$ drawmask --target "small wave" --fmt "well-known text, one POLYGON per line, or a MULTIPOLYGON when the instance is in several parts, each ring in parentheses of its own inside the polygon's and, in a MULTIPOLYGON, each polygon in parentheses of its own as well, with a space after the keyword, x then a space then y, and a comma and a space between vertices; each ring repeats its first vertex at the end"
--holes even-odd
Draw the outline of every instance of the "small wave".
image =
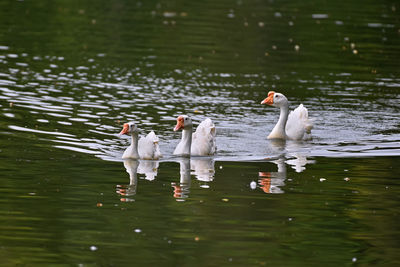
POLYGON ((40 134, 55 135, 64 136, 68 136, 72 137, 75 136, 70 134, 59 132, 50 131, 46 131, 40 130, 27 128, 13 125, 9 125, 8 127, 13 130, 25 132, 31 132, 40 134))

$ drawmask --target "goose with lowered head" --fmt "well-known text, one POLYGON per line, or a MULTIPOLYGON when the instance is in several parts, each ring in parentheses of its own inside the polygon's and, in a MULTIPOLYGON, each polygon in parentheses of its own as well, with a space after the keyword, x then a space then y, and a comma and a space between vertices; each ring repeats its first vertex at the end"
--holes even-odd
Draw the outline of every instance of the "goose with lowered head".
POLYGON ((177 123, 174 129, 174 131, 182 130, 182 136, 181 140, 175 149, 173 153, 174 155, 185 156, 187 157, 191 155, 194 156, 208 156, 216 154, 216 131, 215 126, 211 119, 208 118, 201 122, 194 133, 192 133, 193 129, 192 121, 190 117, 186 115, 182 115, 177 118, 177 123))
POLYGON ((138 133, 139 131, 137 127, 134 122, 130 122, 124 124, 120 135, 126 134, 127 135, 131 135, 131 143, 129 147, 124 151, 122 158, 125 159, 139 159, 152 160, 156 160, 162 157, 158 142, 160 142, 158 138, 152 130, 147 136, 141 137, 138 141, 138 133))
POLYGON ((268 92, 268 97, 263 100, 260 104, 267 104, 276 107, 280 108, 280 115, 279 119, 277 123, 269 135, 267 139, 285 139, 296 140, 309 139, 311 136, 311 129, 314 127, 311 121, 308 117, 308 110, 301 104, 294 110, 289 113, 289 101, 283 94, 272 91, 268 92))

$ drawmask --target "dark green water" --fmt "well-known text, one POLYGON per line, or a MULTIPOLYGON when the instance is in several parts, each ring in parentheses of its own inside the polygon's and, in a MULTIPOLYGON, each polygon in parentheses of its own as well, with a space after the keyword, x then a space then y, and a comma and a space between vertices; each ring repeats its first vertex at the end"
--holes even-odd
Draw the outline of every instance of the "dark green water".
POLYGON ((328 266, 369 265, 396 266, 400 264, 399 206, 400 202, 400 96, 400 5, 395 1, 195 1, 0 1, 0 265, 145 266, 328 266), (313 139, 305 142, 274 143, 265 139, 277 121, 279 110, 259 104, 270 89, 282 92, 289 98, 292 108, 303 102, 314 120, 313 139), (176 116, 182 114, 191 115, 196 124, 207 116, 216 123, 218 153, 215 157, 187 160, 170 157, 180 135, 172 131, 176 116), (133 119, 145 133, 154 129, 160 139, 160 146, 165 157, 159 162, 132 161, 122 162, 121 155, 130 140, 117 136, 123 123, 133 119))

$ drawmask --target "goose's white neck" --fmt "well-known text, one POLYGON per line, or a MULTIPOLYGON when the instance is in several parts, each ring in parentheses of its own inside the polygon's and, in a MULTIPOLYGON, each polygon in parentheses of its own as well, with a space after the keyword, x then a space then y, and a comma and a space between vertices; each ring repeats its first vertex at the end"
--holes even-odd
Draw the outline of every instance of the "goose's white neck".
POLYGON ((188 130, 184 129, 182 132, 182 138, 181 142, 183 146, 182 154, 185 155, 190 156, 191 152, 192 134, 192 130, 190 127, 188 130))
POLYGON ((285 104, 280 107, 280 115, 279 119, 277 123, 271 132, 268 137, 268 139, 286 139, 287 137, 285 129, 288 117, 289 109, 289 108, 288 104, 285 104))
POLYGON ((182 132, 182 137, 180 142, 176 148, 174 152, 175 155, 186 156, 190 156, 191 152, 192 134, 192 128, 188 128, 190 129, 183 129, 182 132))
POLYGON ((130 158, 131 159, 139 159, 138 148, 138 133, 135 131, 134 130, 131 134, 131 144, 125 151, 122 157, 124 159, 130 158))

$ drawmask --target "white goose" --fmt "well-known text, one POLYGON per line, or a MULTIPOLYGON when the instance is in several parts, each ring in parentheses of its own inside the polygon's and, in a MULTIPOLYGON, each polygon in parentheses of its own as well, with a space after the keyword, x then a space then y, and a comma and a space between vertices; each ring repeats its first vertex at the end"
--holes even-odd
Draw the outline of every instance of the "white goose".
POLYGON ((158 138, 152 130, 146 137, 142 137, 138 141, 138 129, 134 122, 130 122, 124 124, 120 135, 126 134, 131 136, 131 145, 127 148, 123 154, 122 159, 137 159, 154 160, 158 159, 162 157, 159 147, 158 141, 160 140, 158 138))
POLYGON ((289 102, 283 94, 270 91, 267 98, 262 101, 261 104, 267 104, 276 107, 280 108, 280 115, 279 119, 277 123, 269 135, 267 139, 289 139, 294 140, 309 139, 313 125, 311 121, 308 117, 308 110, 301 104, 294 110, 289 113, 289 102))
POLYGON ((197 128, 195 133, 192 134, 193 127, 191 118, 186 115, 182 115, 177 118, 177 123, 174 129, 174 131, 182 130, 182 138, 180 142, 175 149, 173 154, 187 157, 191 155, 196 156, 208 156, 216 154, 216 139, 215 141, 216 131, 215 126, 211 119, 208 118, 201 122, 197 128))

